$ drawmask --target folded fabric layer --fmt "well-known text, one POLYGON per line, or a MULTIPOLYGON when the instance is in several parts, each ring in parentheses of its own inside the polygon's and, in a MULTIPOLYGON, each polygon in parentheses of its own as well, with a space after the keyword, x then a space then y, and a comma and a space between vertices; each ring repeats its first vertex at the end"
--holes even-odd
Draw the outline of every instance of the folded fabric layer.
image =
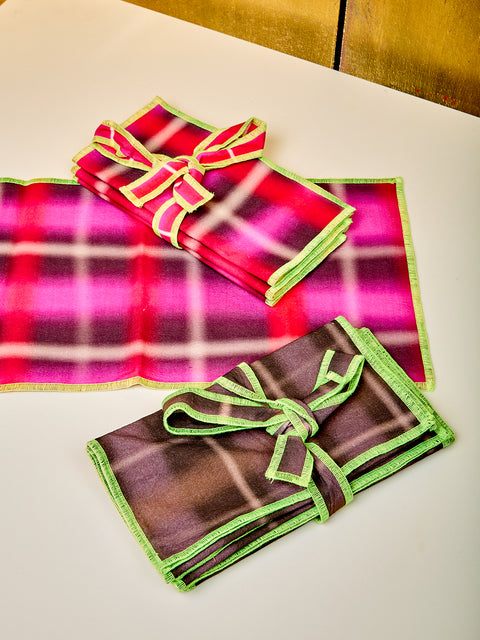
POLYGON ((351 221, 352 207, 313 183, 277 166, 262 156, 266 124, 254 118, 226 129, 216 129, 190 117, 157 98, 121 125, 107 120, 96 129, 92 144, 74 157, 74 174, 80 183, 151 227, 160 236, 178 248, 182 248, 229 279, 273 305, 345 240, 345 232, 351 221))
POLYGON ((433 377, 401 179, 321 182, 323 187, 356 206, 355 223, 349 228, 349 240, 272 308, 182 251, 178 251, 133 219, 72 181, 50 180, 18 181, 0 178, 0 390, 37 389, 89 389, 117 387, 140 383, 156 386, 178 386, 185 383, 207 384, 242 360, 250 362, 340 315, 348 317, 355 326, 367 325, 409 376, 424 388, 433 388, 433 377))
POLYGON ((169 395, 160 411, 88 443, 88 453, 122 517, 162 576, 181 590, 187 590, 282 535, 313 519, 323 522, 337 510, 350 502, 356 493, 454 441, 452 432, 409 378, 391 358, 367 328, 355 329, 342 316, 249 365, 242 363, 205 389, 186 389, 169 395))

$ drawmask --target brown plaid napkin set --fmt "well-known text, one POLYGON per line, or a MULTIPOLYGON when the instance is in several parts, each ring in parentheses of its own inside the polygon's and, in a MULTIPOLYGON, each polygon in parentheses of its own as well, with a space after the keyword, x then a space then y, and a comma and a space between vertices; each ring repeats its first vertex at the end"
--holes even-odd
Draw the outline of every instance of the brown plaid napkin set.
POLYGON ((367 328, 357 329, 341 316, 329 323, 250 364, 242 363, 204 389, 194 388, 177 391, 165 400, 162 410, 88 443, 88 452, 118 511, 159 572, 180 590, 188 590, 275 539, 312 520, 322 522, 353 499, 358 492, 451 443, 454 435, 423 395, 367 328))

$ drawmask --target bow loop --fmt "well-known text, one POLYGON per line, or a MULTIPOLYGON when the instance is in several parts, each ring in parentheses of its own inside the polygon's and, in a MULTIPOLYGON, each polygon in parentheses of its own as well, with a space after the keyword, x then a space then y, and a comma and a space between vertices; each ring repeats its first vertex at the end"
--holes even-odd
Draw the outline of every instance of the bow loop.
POLYGON ((102 155, 124 166, 142 170, 143 175, 129 184, 120 187, 120 192, 135 206, 142 207, 164 193, 171 187, 171 196, 157 207, 152 225, 155 232, 178 247, 177 234, 179 226, 185 214, 192 212, 213 198, 214 194, 201 184, 206 170, 222 168, 240 162, 261 157, 265 141, 266 123, 255 118, 251 118, 244 122, 224 129, 216 129, 198 144, 191 155, 180 155, 173 158, 164 155, 152 153, 126 129, 111 121, 105 121, 97 128, 93 140, 93 145, 102 155))
POLYGON ((95 132, 93 139, 93 146, 106 157, 118 163, 131 168, 136 168, 145 171, 149 171, 156 162, 158 162, 154 154, 150 153, 134 136, 113 121, 108 120, 101 123, 95 132))

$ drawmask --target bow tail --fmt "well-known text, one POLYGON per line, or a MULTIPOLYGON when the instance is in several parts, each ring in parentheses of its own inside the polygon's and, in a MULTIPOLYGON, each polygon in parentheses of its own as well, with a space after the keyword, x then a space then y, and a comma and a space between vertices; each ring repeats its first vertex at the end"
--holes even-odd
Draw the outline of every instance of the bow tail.
POLYGON ((200 184, 197 180, 187 173, 182 180, 174 184, 174 199, 184 210, 190 213, 194 211, 201 206, 213 198, 213 194, 200 184))
POLYGON ((314 503, 318 513, 318 521, 323 522, 339 508, 349 503, 353 499, 353 494, 350 484, 341 469, 329 455, 320 447, 314 443, 305 443, 302 438, 291 432, 277 436, 275 448, 268 468, 265 473, 266 479, 285 481, 307 489, 314 503))
POLYGON ((269 466, 265 473, 265 478, 272 480, 282 480, 305 488, 309 485, 312 474, 314 463, 314 459, 312 455, 305 445, 301 437, 292 432, 277 436, 275 447, 269 466))

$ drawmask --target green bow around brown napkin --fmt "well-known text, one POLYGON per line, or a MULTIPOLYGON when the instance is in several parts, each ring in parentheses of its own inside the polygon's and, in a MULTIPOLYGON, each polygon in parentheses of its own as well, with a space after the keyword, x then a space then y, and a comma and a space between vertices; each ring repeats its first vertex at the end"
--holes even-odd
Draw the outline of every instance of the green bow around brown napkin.
POLYGON ((205 389, 186 389, 169 395, 160 411, 88 443, 88 451, 119 512, 159 572, 181 590, 187 590, 273 540, 313 519, 323 522, 360 491, 454 441, 454 435, 411 380, 381 346, 368 329, 355 329, 342 316, 249 365, 242 363, 205 389))

